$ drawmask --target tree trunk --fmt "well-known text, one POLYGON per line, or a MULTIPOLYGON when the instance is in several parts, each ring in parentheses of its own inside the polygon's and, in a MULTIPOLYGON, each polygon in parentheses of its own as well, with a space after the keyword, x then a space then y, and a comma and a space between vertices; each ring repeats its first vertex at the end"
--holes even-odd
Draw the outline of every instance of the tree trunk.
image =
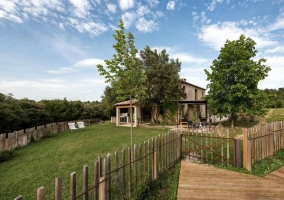
POLYGON ((235 129, 234 122, 235 114, 231 113, 231 126, 233 133, 234 136, 235 134, 235 129))
POLYGON ((131 127, 131 149, 133 146, 133 119, 132 104, 132 96, 130 93, 130 113, 131 127))

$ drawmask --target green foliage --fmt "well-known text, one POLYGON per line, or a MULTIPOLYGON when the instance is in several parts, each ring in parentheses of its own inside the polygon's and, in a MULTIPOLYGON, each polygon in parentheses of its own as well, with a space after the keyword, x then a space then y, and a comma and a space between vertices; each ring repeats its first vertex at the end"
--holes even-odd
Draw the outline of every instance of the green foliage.
POLYGON ((19 128, 19 129, 23 129, 30 128, 34 126, 39 126, 44 124, 48 122, 49 118, 43 107, 43 106, 32 100, 26 98, 24 99, 19 100, 19 104, 24 112, 26 117, 23 120, 19 128))
POLYGON ((145 79, 144 84, 146 96, 141 102, 141 105, 146 108, 151 112, 153 123, 158 123, 158 116, 160 113, 160 109, 163 108, 165 112, 166 108, 167 110, 167 105, 174 99, 180 99, 183 94, 179 78, 179 74, 181 67, 181 63, 178 59, 174 60, 169 58, 169 56, 166 52, 166 50, 162 50, 159 54, 156 50, 151 50, 148 45, 144 50, 140 52, 140 54, 144 68, 145 79))
MULTIPOLYGON (((242 34, 238 40, 231 41, 227 40, 223 48, 222 47, 218 58, 213 61, 211 68, 211 72, 205 70, 209 83, 206 87, 210 89, 206 98, 214 114, 218 114, 221 116, 230 115, 234 116, 239 112, 243 112, 249 115, 261 115, 265 114, 264 108, 267 102, 267 97, 262 90, 257 89, 258 82, 268 76, 268 72, 272 69, 265 65, 266 59, 262 58, 257 61, 253 60, 256 55, 257 51, 255 48, 256 43, 251 38, 247 38, 242 34)), ((234 121, 232 121, 232 129, 234 126, 234 121)))
POLYGON ((33 133, 30 138, 30 143, 32 143, 36 142, 35 137, 34 139, 33 133))
POLYGON ((267 108, 283 108, 284 106, 284 88, 279 88, 278 90, 274 89, 265 89, 264 91, 268 96, 269 100, 266 105, 267 108))
POLYGON ((97 65, 98 70, 101 76, 104 76, 106 80, 106 83, 110 83, 115 88, 116 96, 117 100, 125 100, 125 98, 139 98, 139 96, 143 95, 142 85, 143 81, 143 67, 140 62, 136 55, 138 52, 134 44, 134 38, 133 34, 129 32, 127 36, 125 35, 123 22, 120 18, 119 23, 119 29, 115 31, 115 33, 113 36, 116 42, 113 46, 116 52, 113 56, 111 60, 105 60, 106 66, 105 68, 102 64, 97 65))
POLYGON ((197 110, 197 106, 195 105, 194 104, 193 113, 193 117, 192 121, 195 125, 196 124, 200 121, 199 118, 197 110))
POLYGON ((114 104, 117 103, 116 99, 116 95, 114 87, 106 86, 104 91, 104 95, 102 97, 102 104, 104 115, 108 116, 109 118, 116 115, 116 109, 114 104))
POLYGON ((18 100, 17 100, 12 97, 12 94, 5 95, 1 93, 0 94, 0 133, 9 133, 19 128, 22 122, 23 121, 27 120, 27 116, 26 114, 21 107, 18 100))
POLYGON ((0 151, 0 162, 3 162, 10 159, 11 158, 13 153, 15 150, 16 149, 13 149, 9 150, 4 150, 0 151))
POLYGON ((90 119, 94 118, 109 119, 109 118, 104 111, 105 108, 102 103, 97 101, 91 102, 69 101, 65 98, 62 100, 57 99, 53 100, 44 100, 37 102, 30 100, 26 98, 20 100, 14 99, 12 94, 5 95, 0 92, 0 133, 10 133, 16 130, 20 130, 42 125, 54 122, 61 122, 82 119, 90 119))
POLYGON ((232 165, 228 166, 224 164, 219 164, 215 166, 221 168, 222 168, 230 170, 258 176, 263 177, 276 170, 283 166, 284 166, 284 148, 274 153, 273 157, 268 157, 252 165, 252 171, 248 171, 247 169, 242 168, 238 168, 232 165))
POLYGON ((177 196, 177 191, 179 179, 180 167, 180 163, 177 164, 172 166, 159 174, 158 179, 153 181, 148 184, 145 190, 140 197, 141 200, 153 200, 160 199, 175 200, 177 196))

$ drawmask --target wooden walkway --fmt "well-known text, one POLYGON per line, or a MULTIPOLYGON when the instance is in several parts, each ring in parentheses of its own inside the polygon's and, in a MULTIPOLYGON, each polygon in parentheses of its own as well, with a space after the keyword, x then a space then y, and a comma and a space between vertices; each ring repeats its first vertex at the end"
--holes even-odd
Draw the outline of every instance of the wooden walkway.
POLYGON ((192 199, 231 199, 258 200, 279 199, 284 200, 284 167, 281 168, 263 178, 237 172, 217 168, 203 164, 198 164, 183 160, 181 163, 177 200, 192 199))

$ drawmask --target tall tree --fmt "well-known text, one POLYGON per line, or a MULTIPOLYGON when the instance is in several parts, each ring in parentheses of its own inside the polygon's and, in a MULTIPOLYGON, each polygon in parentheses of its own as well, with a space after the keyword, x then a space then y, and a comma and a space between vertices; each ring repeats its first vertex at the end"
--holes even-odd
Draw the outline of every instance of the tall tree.
POLYGON ((169 58, 169 56, 166 52, 166 50, 162 50, 159 54, 156 50, 151 50, 149 46, 145 46, 147 47, 142 51, 140 53, 144 67, 145 73, 145 81, 144 85, 146 88, 146 97, 142 102, 144 107, 148 108, 151 114, 151 121, 154 123, 158 123, 158 117, 161 108, 166 108, 169 103, 174 99, 180 99, 183 94, 179 77, 179 73, 181 68, 181 63, 178 59, 174 60, 169 58))
POLYGON ((21 107, 18 100, 14 99, 12 94, 5 95, 1 93, 0 94, 0 134, 3 133, 9 133, 19 129, 22 122, 27 120, 27 116, 21 107))
POLYGON ((133 33, 129 32, 126 37, 124 30, 124 25, 122 20, 120 18, 119 23, 119 29, 115 31, 115 33, 113 36, 116 42, 113 46, 116 52, 113 56, 111 60, 105 60, 106 66, 101 65, 97 65, 98 70, 100 73, 100 75, 105 77, 107 83, 111 83, 115 89, 117 96, 117 100, 125 99, 126 95, 130 100, 131 130, 131 147, 133 143, 133 127, 132 98, 143 95, 143 91, 141 88, 143 81, 143 67, 140 62, 136 55, 138 51, 135 46, 134 42, 134 38, 133 33))
POLYGON ((106 115, 109 119, 112 116, 114 116, 116 112, 116 109, 114 104, 118 102, 116 102, 116 96, 114 87, 106 86, 104 91, 104 95, 102 97, 101 95, 102 101, 102 106, 104 111, 104 115, 106 115))
POLYGON ((253 60, 256 55, 257 51, 255 48, 256 43, 251 38, 247 38, 242 34, 239 39, 231 41, 227 40, 225 44, 221 49, 218 58, 214 60, 211 66, 211 72, 205 70, 207 77, 209 91, 207 97, 207 99, 214 113, 221 115, 219 116, 231 115, 231 125, 234 130, 234 120, 238 112, 243 112, 252 115, 261 115, 265 113, 264 107, 266 99, 266 97, 262 91, 257 88, 259 81, 264 79, 268 76, 268 72, 271 70, 269 66, 262 64, 266 62, 266 59, 262 58, 257 61, 253 60))

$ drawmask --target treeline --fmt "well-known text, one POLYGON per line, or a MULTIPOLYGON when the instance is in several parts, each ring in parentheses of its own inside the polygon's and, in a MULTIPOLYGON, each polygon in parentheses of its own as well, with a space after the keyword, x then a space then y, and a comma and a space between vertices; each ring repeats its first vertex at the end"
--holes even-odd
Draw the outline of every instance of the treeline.
POLYGON ((94 118, 109 119, 110 115, 113 114, 114 106, 112 112, 110 112, 109 109, 107 114, 104 110, 105 110, 103 103, 97 101, 89 102, 73 101, 69 101, 65 98, 62 100, 57 99, 53 100, 43 100, 38 102, 25 98, 20 100, 13 98, 12 94, 7 95, 0 93, 0 133, 9 133, 18 130, 29 128, 54 122, 61 122, 82 119, 92 119, 94 118))
POLYGON ((267 102, 267 106, 265 107, 270 108, 284 108, 284 88, 280 88, 278 89, 264 89, 264 91, 268 96, 269 101, 267 102))

